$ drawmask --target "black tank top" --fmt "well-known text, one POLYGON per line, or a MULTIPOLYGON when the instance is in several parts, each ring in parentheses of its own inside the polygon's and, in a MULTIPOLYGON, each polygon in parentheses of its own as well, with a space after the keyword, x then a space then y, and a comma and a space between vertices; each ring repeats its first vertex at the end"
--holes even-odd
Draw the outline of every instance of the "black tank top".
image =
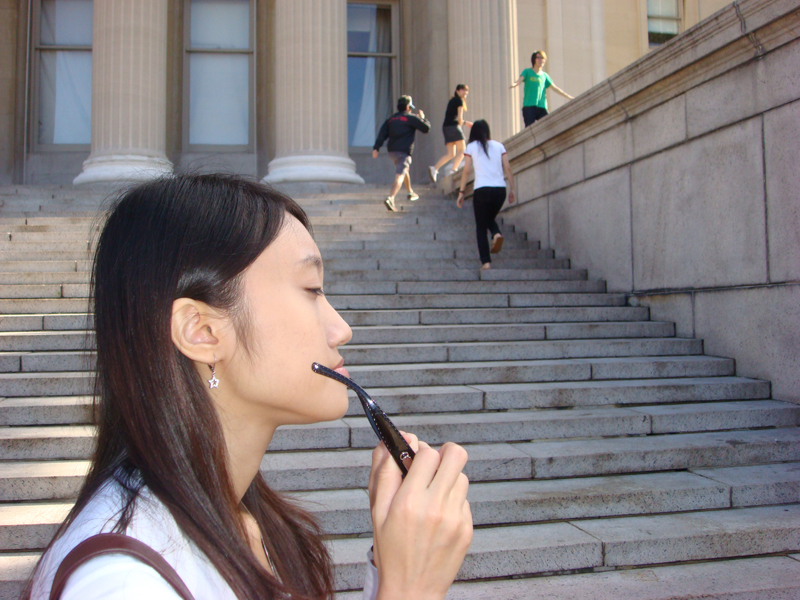
POLYGON ((446 110, 443 126, 447 126, 458 125, 457 117, 458 115, 458 108, 463 106, 463 99, 456 95, 454 95, 449 101, 446 110))

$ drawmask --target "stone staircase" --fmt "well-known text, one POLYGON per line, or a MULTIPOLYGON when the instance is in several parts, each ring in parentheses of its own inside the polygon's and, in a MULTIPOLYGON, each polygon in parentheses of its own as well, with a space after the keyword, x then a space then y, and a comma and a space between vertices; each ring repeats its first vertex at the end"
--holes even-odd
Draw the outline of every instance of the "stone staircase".
MULTIPOLYGON (((341 351, 353 378, 364 386, 401 427, 436 445, 450 439, 468 447, 470 498, 476 527, 473 544, 449 597, 471 599, 737 599, 800 598, 800 406, 772 399, 769 383, 736 376, 734 360, 703 355, 703 340, 677 338, 673 324, 650 321, 647 308, 628 306, 625 294, 606 293, 604 281, 594 281, 505 223, 506 244, 489 271, 480 273, 470 207, 462 211, 429 190, 413 205, 401 199, 402 212, 389 214, 381 203, 381 190, 369 189, 303 197, 325 260, 327 296, 353 328, 353 341, 341 351)), ((90 399, 93 336, 84 333, 93 212, 106 192, 50 188, 0 188, 0 300, 0 600, 14 597, 37 557, 69 509, 87 469, 92 446, 90 399)), ((354 397, 346 417, 336 422, 279 429, 262 465, 270 484, 306 501, 330 535, 340 600, 359 599, 365 556, 371 542, 367 482, 373 434, 354 397)))

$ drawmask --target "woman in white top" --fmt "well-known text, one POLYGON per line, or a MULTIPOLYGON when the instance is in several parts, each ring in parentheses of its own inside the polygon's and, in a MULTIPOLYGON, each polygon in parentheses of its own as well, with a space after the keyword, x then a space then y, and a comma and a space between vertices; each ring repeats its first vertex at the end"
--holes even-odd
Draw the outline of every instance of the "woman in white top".
MULTIPOLYGON (((122 194, 106 222, 97 246, 92 279, 97 355, 97 446, 89 473, 72 511, 46 550, 23 597, 48 599, 58 565, 77 544, 101 532, 118 532, 141 541, 161 555, 177 573, 196 600, 262 598, 320 599, 333 597, 332 563, 312 516, 269 488, 260 471, 261 462, 277 426, 325 421, 342 417, 349 403, 344 385, 312 372, 311 363, 318 362, 347 375, 338 348, 351 338, 351 330, 324 296, 322 260, 305 213, 292 199, 260 185, 231 176, 176 176, 142 184, 122 194)), ((471 541, 471 517, 466 497, 465 450, 451 443, 437 451, 409 436, 417 455, 405 479, 381 443, 374 451, 369 485, 374 535, 374 565, 368 575, 364 598, 444 598, 471 541)), ((175 600, 178 593, 151 567, 121 553, 89 559, 68 578, 62 600, 124 599, 175 600)))
POLYGON ((465 189, 470 171, 474 168, 473 205, 476 224, 477 241, 482 269, 491 269, 491 254, 500 252, 503 244, 503 237, 495 220, 506 199, 506 176, 508 180, 508 200, 510 204, 515 202, 514 180, 504 145, 491 139, 489 125, 485 120, 474 121, 465 153, 465 165, 462 175, 457 204, 459 209, 463 207, 465 189), (487 239, 487 231, 492 235, 491 248, 487 239))

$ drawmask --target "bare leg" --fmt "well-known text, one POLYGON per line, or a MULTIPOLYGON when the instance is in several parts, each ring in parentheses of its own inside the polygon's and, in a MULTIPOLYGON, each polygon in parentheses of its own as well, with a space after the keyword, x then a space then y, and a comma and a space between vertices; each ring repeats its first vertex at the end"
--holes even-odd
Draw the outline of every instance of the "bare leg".
POLYGON ((434 169, 437 171, 445 164, 456 156, 456 142, 446 143, 446 151, 444 155, 440 158, 434 166, 434 169))
POLYGON ((410 177, 408 172, 406 172, 404 178, 404 183, 407 190, 410 195, 413 192, 410 177))
POLYGON ((456 152, 455 157, 453 163, 453 171, 457 171, 460 166, 465 152, 466 144, 464 140, 460 140, 454 143, 456 152))
POLYGON ((400 189, 407 174, 403 173, 404 174, 396 175, 394 182, 389 195, 393 200, 400 189))

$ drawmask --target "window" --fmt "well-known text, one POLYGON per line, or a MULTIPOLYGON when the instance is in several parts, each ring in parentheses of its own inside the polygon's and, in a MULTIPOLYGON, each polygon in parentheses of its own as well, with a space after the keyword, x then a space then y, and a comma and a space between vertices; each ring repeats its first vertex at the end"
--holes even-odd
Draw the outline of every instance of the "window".
POLYGON ((93 4, 92 0, 40 0, 35 39, 35 67, 37 74, 34 139, 40 145, 89 145, 91 140, 92 36, 93 4))
POLYGON ((377 4, 349 2, 347 11, 348 79, 348 144, 353 147, 372 147, 381 124, 393 113, 394 98, 398 95, 395 88, 397 80, 397 54, 396 7, 392 4, 377 4))
POLYGON ((679 33, 680 20, 679 5, 678 0, 647 0, 648 41, 650 47, 659 46, 675 36, 679 33))
POLYGON ((187 12, 185 24, 186 35, 184 135, 186 142, 196 150, 203 150, 202 146, 225 147, 230 150, 246 150, 251 146, 253 121, 253 84, 254 46, 253 9, 250 0, 187 0, 187 12))

